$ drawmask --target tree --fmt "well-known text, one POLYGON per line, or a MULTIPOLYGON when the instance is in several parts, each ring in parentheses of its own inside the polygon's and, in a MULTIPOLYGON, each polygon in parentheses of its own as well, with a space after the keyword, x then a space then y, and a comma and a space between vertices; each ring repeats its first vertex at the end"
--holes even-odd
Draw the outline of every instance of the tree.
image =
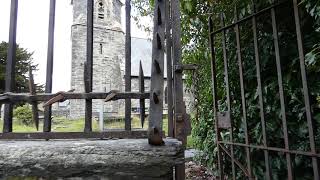
MULTIPOLYGON (((199 159, 204 163, 216 170, 216 155, 215 134, 212 101, 210 59, 208 36, 208 17, 213 16, 215 30, 221 28, 219 15, 223 11, 227 25, 234 21, 234 7, 237 6, 239 17, 245 17, 252 14, 251 0, 226 0, 222 1, 206 0, 180 0, 182 15, 182 23, 183 63, 198 64, 198 78, 192 77, 190 73, 187 77, 189 88, 194 89, 198 111, 197 118, 193 119, 193 130, 194 144, 205 153, 199 159)), ((286 105, 286 111, 289 133, 290 149, 309 150, 308 136, 301 81, 295 29, 291 3, 286 4, 276 11, 279 35, 280 52, 286 105)), ((283 138, 277 78, 271 20, 270 13, 264 13, 257 21, 259 49, 260 55, 264 110, 265 115, 269 146, 276 147, 283 147, 283 138)), ((318 0, 304 0, 300 3, 301 29, 302 27, 307 72, 310 95, 310 100, 315 128, 317 150, 320 149, 320 108, 319 104, 320 86, 320 47, 319 43, 320 35, 320 4, 318 0)), ((241 52, 244 65, 244 78, 248 125, 250 141, 256 144, 262 145, 261 125, 259 113, 259 103, 257 91, 257 84, 255 60, 253 48, 252 27, 251 21, 241 24, 241 52)), ((231 109, 232 119, 235 127, 233 130, 235 142, 244 142, 241 100, 234 28, 227 31, 227 50, 231 98, 232 105, 231 109)), ((220 33, 215 38, 219 104, 219 111, 226 111, 227 106, 224 79, 224 67, 221 40, 222 34, 220 33)), ((310 159, 295 155, 292 160, 296 179, 309 179, 312 174, 310 159)), ((286 179, 286 161, 281 154, 274 153, 271 157, 272 179, 286 179)), ((259 179, 263 179, 264 173, 264 155, 259 151, 252 149, 252 163, 254 174, 259 179)), ((153 0, 135 0, 134 2, 138 7, 141 16, 152 14, 152 8, 153 0), (145 8, 142 6, 150 6, 145 8)), ((255 0, 257 9, 262 9, 270 5, 270 1, 259 1, 255 0)), ((235 157, 245 164, 244 151, 236 150, 235 157)), ((225 172, 228 176, 231 171, 230 161, 225 164, 225 172)), ((230 136, 228 131, 223 131, 222 136, 227 141, 230 136)), ((243 179, 239 173, 237 179, 243 179)))
MULTIPOLYGON (((36 69, 36 65, 33 65, 33 61, 32 57, 33 53, 28 52, 27 49, 22 48, 17 45, 16 56, 16 61, 15 78, 14 91, 18 93, 24 92, 28 92, 28 70, 29 66, 32 66, 32 69, 36 69)), ((5 79, 6 67, 6 63, 8 48, 8 43, 6 42, 1 42, 0 45, 0 93, 3 93, 5 89, 5 79)))
MULTIPOLYGON (((28 78, 28 74, 29 66, 35 71, 37 66, 33 64, 33 60, 32 57, 33 53, 28 52, 27 49, 22 48, 17 45, 16 54, 16 62, 15 77, 14 92, 21 93, 29 92, 28 82, 29 82, 28 78)), ((8 48, 8 43, 4 41, 0 43, 0 94, 5 92, 5 84, 6 64, 8 48)), ((36 85, 37 91, 39 92, 43 92, 43 85, 36 85)), ((0 105, 0 110, 1 108, 1 103, 0 105)))

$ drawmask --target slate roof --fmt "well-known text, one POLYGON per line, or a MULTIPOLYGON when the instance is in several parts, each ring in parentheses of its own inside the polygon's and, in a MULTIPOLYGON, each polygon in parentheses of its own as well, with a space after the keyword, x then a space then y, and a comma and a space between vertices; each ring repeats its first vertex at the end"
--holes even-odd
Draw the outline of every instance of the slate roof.
MULTIPOLYGON (((145 78, 146 77, 151 77, 151 71, 152 51, 152 41, 149 39, 140 38, 132 37, 131 42, 131 46, 132 50, 131 55, 131 75, 134 76, 139 76, 139 66, 141 60, 142 64, 145 78)), ((166 63, 166 59, 165 57, 164 75, 166 78, 167 70, 166 63)))

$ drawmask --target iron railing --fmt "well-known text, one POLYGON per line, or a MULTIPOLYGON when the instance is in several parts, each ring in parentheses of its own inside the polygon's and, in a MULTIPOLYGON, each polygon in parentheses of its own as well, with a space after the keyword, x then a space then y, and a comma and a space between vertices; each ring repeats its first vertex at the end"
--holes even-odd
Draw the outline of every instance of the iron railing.
POLYGON ((156 127, 162 130, 163 96, 164 66, 164 53, 166 50, 167 56, 168 78, 168 102, 169 136, 176 137, 185 143, 186 136, 184 130, 184 108, 182 82, 182 71, 173 71, 173 64, 183 67, 181 63, 180 30, 180 18, 179 1, 175 0, 169 1, 155 1, 155 5, 153 50, 151 84, 151 92, 144 92, 144 76, 142 67, 140 65, 139 82, 139 92, 131 92, 131 29, 130 25, 131 11, 131 0, 126 0, 125 5, 126 17, 125 66, 125 92, 92 92, 93 88, 93 60, 94 0, 87 0, 87 29, 86 60, 84 64, 84 80, 85 92, 81 93, 69 92, 60 92, 52 94, 53 65, 55 17, 55 12, 56 0, 50 0, 48 36, 47 63, 45 93, 37 94, 36 92, 31 67, 29 73, 29 93, 16 93, 14 88, 15 80, 16 44, 18 4, 19 0, 11 0, 11 8, 8 55, 7 59, 5 93, 0 95, 0 103, 5 104, 3 128, 3 133, 0 134, 0 139, 59 139, 82 138, 147 138, 147 131, 142 129, 131 129, 131 99, 140 99, 140 118, 143 125, 145 118, 145 99, 150 99, 149 127, 156 127), (67 100, 68 99, 85 99, 85 123, 83 132, 53 132, 51 127, 52 123, 51 105, 56 102, 67 100), (105 101, 112 101, 125 99, 125 129, 117 130, 109 130, 105 132, 92 132, 92 99, 105 99, 105 101), (39 126, 38 103, 44 101, 44 113, 43 132, 25 133, 12 132, 13 128, 13 104, 24 102, 32 104, 33 118, 38 130, 39 126), (179 119, 176 125, 174 119, 179 119), (174 54, 173 59, 170 54, 174 54), (174 131, 179 128, 179 132, 174 131), (174 26, 170 25, 174 22, 174 26))
POLYGON ((272 179, 270 164, 270 152, 275 152, 284 153, 287 169, 287 176, 289 180, 294 178, 292 155, 301 155, 312 159, 311 165, 313 169, 313 176, 314 180, 319 180, 319 161, 320 155, 316 149, 314 129, 315 129, 312 119, 312 114, 310 105, 306 71, 304 49, 302 41, 302 35, 299 15, 298 4, 297 0, 293 0, 292 2, 296 33, 302 83, 305 111, 309 137, 310 151, 294 150, 290 148, 288 134, 288 128, 286 116, 286 106, 282 73, 278 37, 278 30, 275 9, 289 4, 291 1, 285 1, 273 4, 266 8, 256 12, 254 5, 252 14, 241 19, 238 18, 237 8, 235 8, 235 17, 233 22, 225 26, 223 13, 220 20, 221 24, 221 28, 214 30, 214 22, 211 16, 209 20, 209 30, 211 57, 212 86, 214 99, 213 104, 215 123, 217 154, 217 163, 219 171, 219 179, 225 179, 224 166, 226 162, 225 154, 231 158, 232 179, 236 179, 236 165, 239 167, 248 179, 254 179, 252 163, 252 150, 255 149, 263 151, 265 168, 265 179, 272 179), (258 44, 257 25, 257 18, 266 13, 270 13, 272 26, 274 49, 275 56, 280 100, 283 137, 284 141, 284 148, 274 147, 268 146, 267 137, 261 78, 260 59, 258 44), (260 113, 259 113, 262 129, 262 145, 257 145, 250 141, 247 116, 247 108, 245 91, 243 61, 241 51, 240 26, 251 20, 253 36, 254 56, 256 69, 257 89, 260 113), (241 94, 242 117, 244 132, 244 143, 234 141, 233 132, 235 128, 240 128, 233 125, 233 121, 230 115, 232 109, 231 105, 229 72, 226 42, 227 35, 226 34, 227 30, 231 31, 234 27, 238 69, 241 94), (220 99, 217 94, 218 78, 217 76, 216 51, 215 43, 218 35, 221 35, 224 72, 224 82, 226 93, 227 112, 219 112, 218 108, 220 99), (245 164, 241 163, 235 156, 235 148, 245 148, 245 164), (220 133, 224 129, 230 133, 230 137, 229 141, 223 140, 220 133))
MULTIPOLYGON (((52 95, 52 85, 54 42, 55 16, 55 12, 56 0, 50 0, 49 24, 48 33, 47 65, 45 91, 45 94, 36 94, 32 71, 29 67, 29 86, 30 94, 22 93, 14 93, 15 75, 16 47, 16 34, 18 7, 18 0, 11 0, 11 7, 9 43, 6 71, 6 76, 5 93, 0 95, 0 102, 5 103, 3 131, 0 135, 0 139, 60 139, 83 138, 147 138, 147 131, 140 129, 131 130, 131 107, 130 103, 131 99, 140 99, 141 114, 141 121, 144 121, 145 99, 149 99, 149 93, 144 91, 144 77, 139 77, 141 86, 140 92, 131 92, 128 88, 125 93, 115 92, 92 92, 93 70, 93 30, 94 4, 93 0, 87 0, 87 54, 84 69, 84 75, 85 93, 61 92, 52 95), (129 104, 129 109, 126 109, 126 113, 125 130, 112 130, 105 132, 92 132, 92 99, 104 99, 107 101, 125 99, 129 104), (51 110, 51 105, 56 102, 67 100, 68 99, 85 99, 85 119, 84 132, 51 132, 52 119, 51 110), (33 117, 37 130, 39 127, 38 102, 45 102, 43 129, 43 133, 16 133, 12 132, 13 127, 13 104, 22 102, 27 102, 32 105, 33 117)), ((128 50, 126 58, 130 62, 126 64, 126 78, 126 87, 130 85, 131 80, 130 65, 131 35, 127 32, 126 49, 128 50)), ((127 16, 127 21, 130 25, 130 9, 126 8, 126 14, 129 14, 129 19, 127 16)), ((130 32, 130 26, 127 25, 127 31, 130 32)), ((130 0, 125 3, 130 6, 130 0)), ((142 72, 139 76, 143 76, 142 72)))
MULTIPOLYGON (((138 129, 131 129, 131 99, 140 99, 140 119, 143 125, 145 118, 145 99, 150 99, 149 116, 149 127, 154 127, 162 131, 163 111, 163 106, 164 62, 164 54, 166 50, 167 61, 168 115, 169 124, 168 133, 170 137, 174 137, 181 141, 185 145, 187 136, 190 132, 190 127, 185 125, 190 123, 189 117, 186 113, 185 104, 183 100, 183 87, 182 76, 183 70, 188 70, 193 69, 193 66, 187 65, 182 65, 181 59, 180 20, 180 4, 178 0, 155 1, 154 20, 154 30, 152 54, 152 61, 151 88, 150 92, 144 92, 144 76, 142 67, 140 64, 139 83, 139 92, 131 92, 131 28, 130 26, 131 0, 126 0, 125 4, 126 14, 125 69, 125 92, 109 91, 111 92, 92 92, 93 88, 93 54, 94 22, 94 0, 87 0, 87 29, 86 60, 84 64, 84 79, 85 93, 76 93, 72 91, 52 94, 52 85, 54 41, 55 15, 55 10, 56 0, 50 0, 50 8, 48 38, 47 63, 45 93, 37 94, 35 88, 32 71, 30 67, 29 74, 29 93, 16 93, 14 88, 15 80, 16 44, 18 4, 19 0, 11 0, 11 8, 8 55, 7 59, 5 93, 0 95, 0 104, 5 104, 3 128, 3 133, 0 133, 0 139, 4 140, 13 139, 66 139, 89 138, 147 138, 148 134, 146 130, 138 129), (67 100, 68 99, 85 99, 85 123, 83 132, 51 132, 52 119, 51 106, 54 103, 67 100), (125 99, 125 129, 103 131, 97 132, 92 131, 92 99, 105 99, 105 101, 113 101, 121 99, 125 99), (25 133, 12 132, 13 128, 13 108, 14 104, 24 102, 32 104, 33 118, 38 130, 39 126, 38 103, 43 101, 45 108, 44 115, 43 132, 25 133)), ((176 179, 184 179, 184 164, 176 165, 176 179)))

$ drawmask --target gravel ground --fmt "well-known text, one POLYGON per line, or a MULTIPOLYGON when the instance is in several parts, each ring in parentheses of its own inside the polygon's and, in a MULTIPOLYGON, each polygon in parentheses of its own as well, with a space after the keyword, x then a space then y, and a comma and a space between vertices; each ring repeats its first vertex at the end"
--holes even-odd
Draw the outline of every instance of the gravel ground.
POLYGON ((186 179, 189 180, 213 180, 215 179, 211 172, 207 170, 204 166, 196 164, 195 162, 191 161, 187 162, 186 162, 185 166, 186 168, 185 173, 186 171, 186 179))

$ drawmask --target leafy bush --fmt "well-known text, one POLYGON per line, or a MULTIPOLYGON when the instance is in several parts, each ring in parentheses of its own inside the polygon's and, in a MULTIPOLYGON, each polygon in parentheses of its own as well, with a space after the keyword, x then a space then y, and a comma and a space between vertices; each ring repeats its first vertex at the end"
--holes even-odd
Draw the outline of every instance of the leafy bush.
POLYGON ((14 109, 13 114, 13 115, 15 119, 16 120, 17 120, 19 124, 24 125, 31 126, 34 122, 32 118, 32 110, 30 106, 28 105, 25 105, 18 107, 14 109))
MULTIPOLYGON (((231 1, 212 2, 204 0, 195 1, 184 1, 193 4, 191 9, 183 9, 183 39, 184 46, 183 59, 186 64, 199 64, 197 74, 189 74, 187 81, 189 87, 195 93, 198 118, 193 118, 193 132, 194 144, 204 152, 198 158, 202 163, 206 164, 216 171, 217 157, 216 136, 214 126, 215 121, 212 109, 213 100, 211 86, 210 52, 208 38, 208 18, 198 12, 213 14, 215 30, 221 28, 219 12, 224 12, 226 24, 230 24, 233 20, 233 6, 237 3, 240 17, 248 16, 251 12, 250 2, 246 1, 231 2, 231 1)), ((306 151, 310 150, 308 129, 305 110, 295 28, 291 25, 295 23, 292 17, 292 4, 285 7, 283 6, 276 10, 279 35, 280 56, 282 71, 290 149, 306 151)), ((276 63, 274 51, 274 46, 270 13, 264 13, 257 21, 257 26, 262 87, 263 101, 264 106, 263 110, 266 123, 267 144, 272 147, 284 148, 284 139, 276 63)), ((310 102, 314 123, 316 148, 320 150, 320 109, 319 105, 320 85, 320 68, 319 41, 320 37, 319 28, 319 17, 311 13, 316 12, 309 9, 306 3, 313 2, 310 0, 300 4, 301 9, 301 27, 303 34, 304 48, 310 97, 310 102), (303 11, 304 4, 308 8, 303 11)), ((241 53, 243 64, 244 90, 247 121, 249 140, 252 145, 263 145, 262 126, 260 115, 259 96, 257 92, 257 78, 253 42, 252 21, 241 23, 240 30, 241 53)), ((231 115, 233 123, 233 142, 244 143, 245 137, 241 100, 236 42, 234 28, 226 30, 226 44, 231 104, 231 115)), ((217 82, 218 111, 227 111, 226 86, 224 82, 225 77, 222 44, 222 32, 215 36, 215 50, 217 82)), ((309 158, 301 156, 291 156, 296 179, 309 179, 313 177, 312 166, 309 158)), ((269 152, 270 166, 272 173, 272 179, 286 179, 286 160, 282 153, 269 152)), ((264 157, 263 150, 251 149, 252 164, 254 176, 263 180, 265 175, 264 157)), ((246 165, 245 149, 236 147, 235 156, 242 164, 246 165)), ((231 162, 225 155, 224 164, 224 173, 231 178, 231 162)), ((230 130, 222 130, 221 135, 223 141, 230 141, 230 130)), ((268 5, 267 1, 255 1, 258 9, 262 9, 268 5)), ((243 179, 242 171, 237 171, 237 179, 243 179)), ((311 9, 320 9, 313 6, 311 9)))
MULTIPOLYGON (((225 17, 225 24, 230 24, 235 21, 234 16, 234 7, 237 7, 239 18, 248 17, 252 12, 252 0, 226 0, 222 1, 202 0, 180 0, 182 15, 182 28, 183 62, 187 64, 198 64, 197 74, 188 74, 186 81, 190 89, 194 94, 196 99, 197 115, 193 120, 193 142, 203 153, 199 156, 199 160, 217 172, 217 151, 213 112, 213 103, 210 61, 210 52, 208 38, 208 17, 212 16, 215 30, 221 29, 220 13, 223 12, 225 17)), ((309 138, 303 93, 294 17, 293 15, 292 0, 276 8, 276 17, 279 42, 286 115, 290 150, 310 151, 309 138)), ((265 11, 257 20, 257 35, 261 74, 263 110, 266 124, 267 144, 272 147, 284 148, 284 140, 280 100, 271 17, 270 11, 265 11)), ((320 97, 320 47, 319 43, 320 35, 320 0, 304 0, 299 2, 300 10, 300 19, 308 80, 311 109, 314 121, 316 149, 320 150, 320 109, 319 105, 320 97)), ((250 144, 263 145, 262 126, 260 118, 260 110, 257 80, 257 76, 253 40, 252 21, 250 20, 240 24, 240 40, 243 65, 244 90, 248 131, 250 144)), ((234 142, 244 143, 245 139, 240 88, 236 39, 233 27, 226 30, 226 45, 231 104, 231 115, 234 128, 232 129, 234 142)), ((225 77, 222 44, 222 33, 215 35, 215 59, 216 63, 218 107, 219 111, 226 111, 227 107, 225 77)), ((292 155, 292 164, 296 179, 311 179, 313 174, 310 159, 299 155, 292 155)), ((286 159, 283 153, 270 152, 269 159, 273 179, 287 179, 286 168, 286 159)), ((252 164, 254 176, 260 179, 264 179, 265 171, 263 150, 251 149, 252 164)), ((152 8, 145 10, 143 6, 152 6, 154 0, 134 0, 142 16, 152 13, 152 8)), ((234 157, 246 166, 245 149, 236 147, 234 157)), ((232 173, 230 159, 226 154, 223 162, 225 174, 230 178, 232 173)), ((272 1, 266 0, 254 0, 257 11, 261 10, 269 6, 272 1)), ((221 131, 222 140, 229 141, 230 137, 230 131, 221 131)), ((236 179, 244 179, 243 174, 238 169, 236 179)))

